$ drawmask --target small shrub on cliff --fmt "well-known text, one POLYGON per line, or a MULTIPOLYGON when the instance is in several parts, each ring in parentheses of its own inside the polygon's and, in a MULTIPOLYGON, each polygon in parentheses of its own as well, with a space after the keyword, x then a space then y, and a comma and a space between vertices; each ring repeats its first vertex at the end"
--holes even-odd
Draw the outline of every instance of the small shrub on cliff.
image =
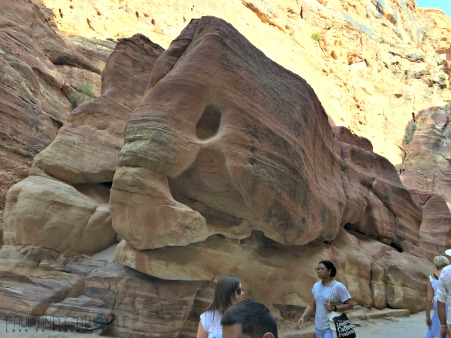
POLYGON ((311 37, 313 40, 318 41, 319 41, 319 40, 321 37, 321 33, 317 32, 316 32, 312 34, 311 37))
POLYGON ((87 83, 82 83, 78 88, 77 86, 77 91, 74 92, 70 94, 68 98, 71 103, 72 107, 75 108, 77 107, 84 102, 87 101, 91 100, 95 96, 94 94, 92 85, 87 83))

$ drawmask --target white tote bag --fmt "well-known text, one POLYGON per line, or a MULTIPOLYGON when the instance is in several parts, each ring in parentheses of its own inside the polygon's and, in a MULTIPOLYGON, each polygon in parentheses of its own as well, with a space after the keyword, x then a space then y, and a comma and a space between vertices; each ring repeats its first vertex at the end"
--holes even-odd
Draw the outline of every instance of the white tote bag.
MULTIPOLYGON (((356 334, 354 330, 351 325, 350 321, 344 312, 334 311, 330 311, 328 315, 330 327, 332 331, 335 338, 356 338, 356 334), (338 326, 338 332, 336 331, 338 326)), ((329 299, 330 304, 331 299, 334 289, 335 282, 334 281, 332 288, 329 299)))

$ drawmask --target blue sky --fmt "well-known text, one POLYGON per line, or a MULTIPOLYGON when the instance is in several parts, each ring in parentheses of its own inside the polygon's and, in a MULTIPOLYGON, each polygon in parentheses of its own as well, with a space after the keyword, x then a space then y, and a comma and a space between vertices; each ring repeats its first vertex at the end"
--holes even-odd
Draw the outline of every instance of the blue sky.
POLYGON ((417 3, 419 7, 432 8, 436 8, 440 9, 445 12, 447 16, 451 18, 451 0, 416 0, 416 4, 417 3))

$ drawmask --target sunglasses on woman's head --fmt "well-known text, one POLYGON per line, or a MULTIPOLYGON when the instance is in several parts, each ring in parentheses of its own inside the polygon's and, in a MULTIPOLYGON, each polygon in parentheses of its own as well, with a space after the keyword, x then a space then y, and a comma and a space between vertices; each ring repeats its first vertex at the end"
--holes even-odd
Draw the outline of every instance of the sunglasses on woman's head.
POLYGON ((236 295, 238 295, 238 296, 242 294, 244 291, 244 289, 242 288, 238 288, 236 291, 236 295))

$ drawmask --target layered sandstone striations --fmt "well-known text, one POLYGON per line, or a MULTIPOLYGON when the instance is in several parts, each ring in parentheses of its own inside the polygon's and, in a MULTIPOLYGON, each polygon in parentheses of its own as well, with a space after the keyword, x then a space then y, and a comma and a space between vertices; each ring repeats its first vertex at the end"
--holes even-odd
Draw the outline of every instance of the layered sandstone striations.
POLYGON ((241 36, 233 27, 212 17, 192 21, 156 62, 144 97, 128 122, 125 134, 125 144, 120 154, 111 194, 113 225, 118 233, 137 249, 149 249, 166 246, 180 246, 203 240, 216 232, 231 238, 246 238, 252 229, 264 232, 266 236, 286 245, 302 245, 317 239, 332 240, 338 231, 345 198, 340 182, 341 170, 340 151, 324 111, 310 86, 302 79, 271 61, 241 36))
POLYGON ((431 107, 430 109, 420 112, 412 122, 406 132, 405 144, 406 154, 400 176, 404 184, 410 188, 419 190, 428 193, 433 193, 443 195, 448 205, 451 206, 451 188, 449 162, 451 155, 451 150, 448 144, 448 139, 451 131, 450 122, 449 124, 451 107, 449 104, 445 106, 431 107))
POLYGON ((414 195, 418 202, 422 205, 424 217, 421 225, 420 238, 420 245, 430 251, 430 257, 436 252, 442 252, 448 248, 451 240, 451 229, 449 208, 451 204, 451 192, 449 162, 451 153, 448 141, 450 130, 449 122, 450 116, 450 104, 444 106, 433 107, 418 114, 407 130, 405 142, 406 154, 401 171, 400 177, 404 185, 414 190, 414 195))
MULTIPOLYGON (((90 330, 103 319, 119 318, 122 322, 103 333, 119 336, 194 336, 199 313, 211 299, 213 280, 226 273, 240 276, 249 296, 268 305, 280 321, 289 321, 302 312, 311 296, 310 287, 317 278, 313 269, 320 259, 332 259, 338 266, 340 278, 360 304, 423 311, 425 281, 432 264, 425 258, 442 248, 436 238, 447 234, 447 207, 422 180, 421 164, 414 164, 414 148, 398 143, 407 156, 405 178, 422 191, 411 196, 399 179, 395 167, 386 159, 374 153, 403 133, 412 111, 445 97, 447 77, 443 67, 443 56, 425 45, 419 54, 417 43, 430 40, 421 33, 421 24, 412 25, 415 3, 387 1, 366 11, 360 5, 329 0, 325 2, 305 1, 298 5, 238 2, 246 12, 230 11, 237 3, 204 3, 206 8, 233 13, 233 23, 243 31, 257 31, 248 27, 263 27, 261 35, 249 38, 268 55, 303 76, 299 77, 270 60, 226 22, 210 17, 192 21, 166 51, 139 34, 119 42, 104 71, 101 96, 77 108, 68 117, 53 143, 35 158, 30 176, 9 190, 5 215, 5 242, 0 252, 2 264, 1 312, 38 316, 86 316, 92 319, 90 330), (116 241, 122 239, 114 255, 118 265, 94 261, 62 252, 95 253, 116 241), (355 133, 370 132, 374 144, 342 128, 331 129, 326 111, 332 123, 348 125, 355 133), (247 17, 251 10, 256 15, 247 21, 240 21, 240 15, 247 17), (286 48, 274 48, 276 42, 289 41, 286 48), (125 317, 132 318, 127 327, 121 326, 125 317), (320 32, 318 41, 311 39, 314 32, 320 32)), ((58 68, 71 89, 81 79, 90 78, 89 71, 66 65, 58 68)), ((131 2, 119 9, 128 15, 164 25, 146 12, 134 11, 131 2)), ((54 66, 60 59, 53 43, 45 43, 45 54, 54 66)), ((441 133, 447 128, 446 110, 441 109, 433 124, 441 133)), ((51 23, 52 16, 40 6, 31 6, 39 19, 51 23)), ((198 14, 206 9, 178 7, 181 23, 186 13, 198 14)), ((90 30, 97 36, 99 22, 83 17, 90 30)), ((424 153, 430 140, 437 140, 436 134, 424 132, 424 153)), ((446 158, 446 144, 430 147, 446 158)), ((434 155, 427 154, 423 159, 443 165, 434 155)), ((92 59, 86 46, 81 51, 82 58, 92 59)), ((70 41, 85 45, 89 42, 73 36, 70 41)), ((96 14, 99 18, 107 12, 97 5, 96 14)), ((66 52, 66 42, 53 35, 58 42, 66 52)), ((163 30, 156 35, 172 40, 163 30)), ((439 171, 446 183, 446 168, 439 171)), ((91 2, 83 14, 90 15, 91 2)), ((80 48, 67 43, 71 51, 80 48)), ((103 62, 92 73, 98 74, 103 62)))
MULTIPOLYGON (((360 303, 382 306, 405 306, 418 311, 415 299, 416 284, 403 283, 392 287, 385 273, 374 278, 370 284, 372 265, 396 248, 405 252, 401 256, 408 260, 418 243, 421 209, 402 184, 393 165, 371 151, 372 145, 344 130, 333 131, 315 94, 304 80, 267 59, 233 28, 222 20, 206 17, 191 23, 155 63, 146 93, 127 124, 124 147, 120 153, 110 199, 113 225, 123 239, 116 252, 116 262, 163 279, 186 280, 207 280, 228 272, 239 275, 253 290, 251 294, 283 312, 291 306, 306 306, 310 289, 298 286, 301 279, 308 285, 314 278, 313 266, 320 257, 333 257, 343 269, 343 277, 360 303), (256 273, 260 280, 283 282, 283 289, 272 288, 271 284, 252 281, 256 273), (293 266, 299 266, 299 275, 293 272, 293 266)), ((380 267, 388 273, 395 265, 384 261, 380 267)), ((427 264, 424 258, 418 257, 419 265, 427 264)))
POLYGON ((269 238, 286 245, 302 245, 318 239, 325 241, 334 240, 340 226, 349 223, 372 235, 386 238, 391 243, 406 240, 416 243, 421 213, 401 183, 392 165, 384 159, 359 147, 339 143, 333 133, 323 109, 312 89, 303 79, 275 64, 256 49, 229 25, 217 19, 206 18, 191 23, 156 62, 144 97, 128 122, 125 134, 125 144, 120 154, 110 199, 114 228, 129 244, 138 250, 184 245, 203 240, 216 232, 230 238, 246 238, 251 230, 261 231, 269 238), (374 226, 374 219, 384 218, 378 228, 374 226))
MULTIPOLYGON (((416 282, 394 283, 396 266, 387 255, 418 260, 418 267, 428 263, 417 251, 421 210, 400 182, 395 169, 387 160, 373 153, 371 144, 343 129, 332 130, 322 106, 311 87, 303 79, 273 62, 252 45, 229 24, 217 18, 207 17, 191 22, 165 52, 140 35, 119 42, 105 69, 101 96, 73 111, 53 143, 36 157, 29 178, 12 187, 8 195, 5 217, 5 242, 14 245, 31 244, 62 251, 95 252, 114 242, 115 231, 123 239, 116 252, 116 262, 162 280, 207 281, 226 273, 239 275, 250 289, 249 296, 266 302, 282 321, 292 309, 299 312, 307 304, 315 274, 313 268, 319 259, 332 257, 341 269, 340 279, 347 284, 356 300, 362 304, 420 309, 415 296, 416 282)), ((48 298, 45 307, 32 303, 26 311, 34 315, 63 313, 72 315, 83 313, 83 307, 102 308, 101 313, 107 315, 125 310, 104 293, 96 297, 84 290, 71 293, 70 286, 59 293, 60 299, 48 298)), ((200 309, 190 307, 167 334, 178 335, 200 309)), ((170 305, 167 310, 169 318, 175 316, 178 307, 170 305)), ((11 311, 20 311, 13 305, 7 305, 11 311)), ((191 301, 199 302, 194 292, 191 301)), ((24 287, 33 287, 27 279, 24 287)), ((421 276, 424 270, 413 270, 421 276)), ((151 314, 150 320, 160 321, 151 314)))
POLYGON ((12 187, 7 196, 4 226, 4 241, 8 244, 31 244, 61 251, 72 250, 79 253, 92 253, 100 251, 113 244, 115 240, 109 209, 109 191, 115 170, 117 156, 123 144, 123 134, 126 122, 139 101, 146 87, 149 75, 155 60, 162 51, 161 47, 152 43, 145 36, 137 35, 132 38, 122 40, 111 55, 102 76, 103 82, 101 95, 93 100, 82 105, 73 111, 50 146, 36 156, 28 178, 12 187))
POLYGON ((0 228, 1 226, 6 192, 15 183, 27 176, 33 157, 51 143, 72 109, 71 97, 78 94, 81 87, 89 84, 94 96, 100 91, 101 73, 114 44, 110 42, 87 41, 83 38, 76 39, 75 43, 68 42, 56 33, 53 23, 53 13, 39 2, 23 1, 0 1, 1 12, 0 17, 0 103, 0 170, 2 177, 0 184, 0 228))
POLYGON ((430 193, 414 190, 410 190, 415 201, 422 206, 423 214, 423 219, 420 227, 419 246, 427 251, 431 260, 438 253, 442 253, 449 248, 451 240, 451 215, 446 201, 441 194, 430 193))
MULTIPOLYGON (((198 317, 190 316, 193 312, 199 312, 206 307, 212 296, 212 283, 208 281, 204 282, 168 281, 160 280, 104 260, 97 260, 32 246, 14 246, 4 245, 0 250, 0 272, 1 280, 0 295, 2 302, 0 309, 1 316, 15 316, 16 323, 20 322, 22 334, 28 335, 34 332, 44 336, 48 333, 62 335, 66 332, 95 333, 112 337, 168 337, 181 334, 187 337, 193 336, 198 324, 198 317)), ((11 334, 19 334, 19 323, 15 326, 10 323, 8 327, 11 334), (14 327, 16 331, 12 333, 14 327)))
POLYGON ((347 127, 355 133, 369 139, 373 144, 375 152, 387 158, 399 169, 403 160, 402 141, 412 113, 438 105, 444 105, 451 97, 447 89, 449 76, 445 66, 446 40, 451 22, 442 11, 420 9, 413 0, 403 1, 390 0, 382 1, 299 0, 279 1, 251 1, 231 0, 226 2, 214 0, 196 2, 131 0, 125 3, 98 0, 87 3, 72 3, 56 0, 44 0, 45 5, 53 10, 57 27, 66 34, 115 39, 139 32, 166 48, 192 18, 198 18, 204 15, 213 15, 224 19, 235 27, 253 44, 273 60, 302 77, 313 87, 333 124, 347 127))

